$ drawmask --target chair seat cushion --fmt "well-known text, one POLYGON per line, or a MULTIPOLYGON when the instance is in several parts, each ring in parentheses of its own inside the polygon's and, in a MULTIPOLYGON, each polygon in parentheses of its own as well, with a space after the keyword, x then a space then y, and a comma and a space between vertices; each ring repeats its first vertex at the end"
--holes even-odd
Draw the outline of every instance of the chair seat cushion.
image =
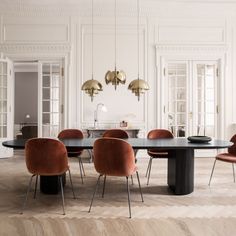
POLYGON ((236 163, 236 156, 233 155, 228 153, 220 153, 222 154, 218 154, 216 157, 217 160, 220 160, 225 162, 236 163))
POLYGON ((169 154, 167 151, 156 151, 148 150, 148 155, 154 158, 167 158, 169 154))

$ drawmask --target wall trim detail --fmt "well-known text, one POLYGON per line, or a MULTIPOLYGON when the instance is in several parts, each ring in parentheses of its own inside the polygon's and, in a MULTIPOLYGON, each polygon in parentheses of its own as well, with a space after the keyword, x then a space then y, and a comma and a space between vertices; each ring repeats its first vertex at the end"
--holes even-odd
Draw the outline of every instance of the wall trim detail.
POLYGON ((71 45, 69 44, 0 44, 0 51, 6 53, 15 53, 13 54, 20 53, 33 53, 37 52, 42 53, 53 53, 51 52, 60 53, 64 53, 62 54, 69 53, 71 50, 71 45))
POLYGON ((188 45, 178 45, 162 44, 158 44, 155 46, 157 51, 162 51, 170 52, 168 51, 185 52, 192 52, 196 53, 198 52, 213 53, 213 54, 221 52, 222 53, 226 53, 224 52, 228 51, 228 46, 226 45, 188 45))

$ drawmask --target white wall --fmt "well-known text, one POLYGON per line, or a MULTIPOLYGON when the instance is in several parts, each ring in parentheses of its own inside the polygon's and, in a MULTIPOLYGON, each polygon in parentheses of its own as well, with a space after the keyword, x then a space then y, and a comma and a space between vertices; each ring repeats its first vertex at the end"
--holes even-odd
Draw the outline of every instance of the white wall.
POLYGON ((15 116, 14 121, 15 119, 15 124, 18 124, 26 122, 33 123, 37 123, 38 113, 38 73, 36 72, 16 72, 15 75, 15 110, 14 114, 15 116), (30 114, 30 118, 26 119, 26 114, 30 114))
POLYGON ((68 127, 78 127, 91 126, 93 122, 93 112, 97 103, 102 102, 108 106, 108 113, 100 114, 100 121, 107 126, 113 126, 130 113, 134 113, 136 117, 132 120, 133 126, 141 126, 144 132, 152 128, 159 126, 162 113, 160 106, 161 99, 158 72, 159 66, 157 62, 156 47, 160 47, 163 53, 177 53, 176 48, 186 52, 186 47, 193 54, 200 48, 209 47, 221 47, 220 53, 224 55, 225 65, 225 71, 224 98, 221 112, 224 118, 225 132, 224 136, 228 138, 235 132, 233 123, 236 123, 236 115, 234 102, 236 98, 235 92, 236 60, 236 1, 196 1, 192 0, 186 1, 175 0, 171 1, 159 1, 149 0, 141 1, 141 13, 140 46, 141 58, 140 75, 149 83, 151 90, 138 102, 136 97, 127 90, 128 83, 137 77, 136 20, 136 1, 118 0, 117 5, 118 14, 117 25, 117 68, 125 71, 127 75, 126 85, 119 86, 116 92, 112 86, 105 85, 104 76, 107 70, 114 70, 114 31, 113 2, 106 0, 95 1, 94 50, 94 74, 96 79, 102 82, 104 91, 98 95, 92 104, 87 96, 80 89, 83 82, 91 77, 91 10, 90 1, 79 0, 81 1, 70 1, 70 4, 62 5, 63 1, 52 2, 47 4, 32 1, 30 5, 21 1, 9 3, 14 5, 0 4, 0 50, 13 59, 29 58, 66 57, 68 62, 67 87, 68 97, 66 106, 68 110, 68 127))

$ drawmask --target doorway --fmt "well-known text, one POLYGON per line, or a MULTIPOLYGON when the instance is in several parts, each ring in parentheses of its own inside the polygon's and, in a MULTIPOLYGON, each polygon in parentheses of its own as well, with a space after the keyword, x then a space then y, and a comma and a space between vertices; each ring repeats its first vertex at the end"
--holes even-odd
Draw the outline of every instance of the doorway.
POLYGON ((29 62, 15 62, 14 65, 15 88, 14 89, 14 138, 18 139, 23 138, 37 137, 38 121, 38 62, 33 61, 29 62), (27 126, 27 128, 24 127, 27 126))
POLYGON ((61 60, 56 61, 33 61, 21 62, 19 61, 14 63, 15 87, 14 93, 15 97, 14 108, 14 136, 18 139, 22 138, 43 137, 57 137, 58 133, 64 126, 64 116, 63 112, 64 96, 64 85, 63 64, 61 60), (24 133, 25 129, 27 133, 24 133))

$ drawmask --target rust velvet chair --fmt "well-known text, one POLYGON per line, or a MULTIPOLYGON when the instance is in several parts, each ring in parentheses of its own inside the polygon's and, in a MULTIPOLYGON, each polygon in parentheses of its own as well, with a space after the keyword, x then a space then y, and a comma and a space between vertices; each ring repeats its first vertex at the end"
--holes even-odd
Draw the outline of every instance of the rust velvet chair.
POLYGON ((232 163, 233 175, 234 183, 235 181, 235 176, 234 163, 236 163, 236 133, 235 136, 234 134, 230 140, 233 144, 232 146, 228 148, 228 152, 226 153, 221 153, 216 156, 215 159, 212 170, 209 182, 209 187, 211 182, 212 176, 215 168, 216 160, 231 163, 232 163))
MULTIPOLYGON (((84 136, 83 135, 82 131, 77 129, 66 129, 64 130, 63 130, 58 134, 58 138, 61 139, 83 139, 84 136)), ((68 157, 78 157, 79 164, 80 170, 81 180, 83 184, 83 174, 85 177, 85 173, 82 160, 81 158, 81 154, 83 150, 84 149, 78 148, 74 148, 70 147, 72 148, 68 148, 67 147, 68 157)))
MULTIPOLYGON (((110 130, 106 130, 103 134, 103 137, 109 137, 116 138, 125 139, 129 138, 129 137, 128 133, 124 130, 120 129, 108 129, 110 130)), ((106 175, 104 175, 104 179, 103 188, 102 197, 104 197, 105 187, 106 179, 106 175)), ((133 179, 131 174, 132 185, 133 183, 133 179)))
POLYGON ((95 168, 99 175, 95 189, 92 198, 89 210, 90 213, 94 198, 97 191, 101 176, 105 175, 112 176, 118 176, 122 177, 122 176, 126 177, 127 191, 128 197, 129 213, 130 219, 131 217, 130 195, 129 184, 129 177, 136 172, 137 177, 142 201, 143 203, 143 199, 142 192, 138 172, 135 163, 134 152, 130 144, 125 141, 121 139, 113 138, 100 138, 95 141, 93 149, 94 151, 94 164, 95 168))
POLYGON ((68 165, 68 161, 67 152, 65 147, 63 143, 57 140, 46 138, 34 138, 30 139, 26 142, 25 151, 25 157, 26 165, 28 170, 32 175, 30 179, 27 191, 25 200, 23 206, 22 213, 25 208, 28 197, 29 191, 30 191, 33 177, 36 176, 35 188, 34 193, 34 198, 36 197, 36 193, 38 178, 38 176, 58 176, 60 184, 61 190, 62 204, 63 210, 63 214, 65 214, 64 201, 64 195, 62 178, 67 171, 69 172, 69 176, 73 194, 75 199, 75 196, 71 176, 70 170, 68 165))
MULTIPOLYGON (((147 152, 150 157, 146 173, 147 178, 148 176, 147 182, 147 186, 149 183, 150 175, 151 171, 152 163, 153 158, 167 158, 169 157, 169 153, 168 150, 165 150, 157 148, 158 149, 149 149, 147 152)), ((149 132, 147 136, 148 139, 161 139, 174 138, 173 134, 168 130, 164 129, 154 129, 149 132)))

